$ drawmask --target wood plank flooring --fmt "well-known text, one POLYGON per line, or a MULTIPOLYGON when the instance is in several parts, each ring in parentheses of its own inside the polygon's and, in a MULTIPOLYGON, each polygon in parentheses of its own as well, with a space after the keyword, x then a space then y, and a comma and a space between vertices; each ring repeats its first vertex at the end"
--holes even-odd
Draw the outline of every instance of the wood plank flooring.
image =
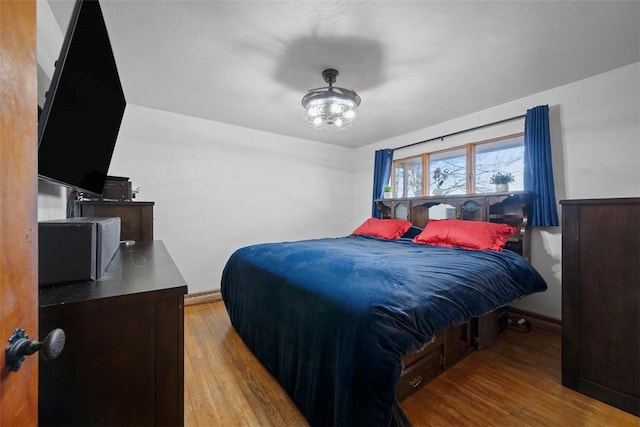
MULTIPOLYGON (((501 334, 495 347, 475 352, 428 384, 422 389, 402 402, 402 406, 414 426, 640 426, 640 418, 563 387, 561 383, 560 364, 561 351, 559 334, 539 329, 535 329, 526 334, 510 331, 501 334)), ((185 307, 185 423, 186 427, 199 426, 307 426, 307 422, 279 385, 246 347, 231 325, 222 301, 185 307)))

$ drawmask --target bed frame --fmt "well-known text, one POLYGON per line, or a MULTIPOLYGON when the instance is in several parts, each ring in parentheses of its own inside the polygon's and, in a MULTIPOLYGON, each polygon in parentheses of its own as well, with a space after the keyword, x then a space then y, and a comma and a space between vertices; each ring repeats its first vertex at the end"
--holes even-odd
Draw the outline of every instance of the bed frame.
MULTIPOLYGON (((527 226, 531 202, 531 193, 525 192, 500 193, 387 199, 376 199, 381 218, 404 219, 423 229, 430 219, 440 219, 445 218, 505 223, 514 227, 516 231, 510 238, 505 247, 529 259, 530 251, 530 231, 527 226)), ((396 389, 396 395, 399 400, 406 398, 473 351, 494 345, 497 339, 497 335, 507 327, 507 307, 502 307, 484 316, 472 319, 464 324, 448 328, 436 334, 431 342, 425 344, 420 350, 404 356, 403 363, 404 367, 396 389)))

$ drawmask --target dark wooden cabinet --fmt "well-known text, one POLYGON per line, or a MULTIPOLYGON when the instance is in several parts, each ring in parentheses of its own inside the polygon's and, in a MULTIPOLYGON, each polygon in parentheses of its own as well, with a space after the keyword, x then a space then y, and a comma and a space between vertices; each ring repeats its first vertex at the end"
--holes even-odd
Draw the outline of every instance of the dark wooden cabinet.
POLYGON ((154 236, 153 229, 153 210, 154 202, 101 201, 88 201, 84 200, 79 202, 79 210, 80 216, 113 217, 121 217, 121 240, 127 240, 142 241, 153 240, 154 236))
POLYGON ((562 350, 562 382, 565 386, 629 412, 640 416, 640 198, 621 199, 565 200, 560 202, 563 208, 562 249, 562 315, 563 327, 562 350))
POLYGON ((185 282, 162 241, 141 241, 129 246, 122 244, 101 280, 75 283, 39 289, 40 309, 39 333, 42 338, 53 328, 63 328, 67 337, 65 348, 57 360, 41 361, 39 368, 39 423, 43 425, 184 425, 184 294, 188 291, 185 282))
POLYGON ((396 396, 400 401, 407 397, 436 377, 443 371, 443 364, 444 340, 445 332, 441 331, 435 336, 433 341, 417 351, 404 356, 403 361, 404 367, 400 378, 396 387, 396 396))
POLYGON ((463 324, 447 328, 437 333, 431 342, 425 344, 422 348, 403 357, 403 369, 396 388, 396 398, 402 400, 421 388, 441 373, 457 363, 473 351, 478 350, 495 345, 500 328, 499 324, 500 320, 504 315, 506 323, 507 308, 503 307, 487 314, 473 319, 463 324))

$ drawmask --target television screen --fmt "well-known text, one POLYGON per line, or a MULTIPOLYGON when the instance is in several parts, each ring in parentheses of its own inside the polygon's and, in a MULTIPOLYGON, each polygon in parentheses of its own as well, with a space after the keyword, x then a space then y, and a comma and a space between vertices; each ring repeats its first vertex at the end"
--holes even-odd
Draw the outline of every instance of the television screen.
POLYGON ((98 0, 78 0, 75 5, 48 93, 39 120, 38 177, 90 193, 102 194, 104 185, 126 104, 108 34, 98 0))

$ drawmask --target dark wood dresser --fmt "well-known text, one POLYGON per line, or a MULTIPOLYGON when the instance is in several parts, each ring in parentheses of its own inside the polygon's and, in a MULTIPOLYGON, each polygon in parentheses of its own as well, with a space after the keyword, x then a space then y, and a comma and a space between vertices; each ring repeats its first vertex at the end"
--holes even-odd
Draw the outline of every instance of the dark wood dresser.
POLYGON ((153 240, 154 236, 153 225, 153 212, 154 202, 105 201, 90 201, 84 200, 79 202, 79 216, 88 217, 121 217, 121 240, 129 240, 140 241, 153 240))
POLYGON ((39 289, 39 329, 41 338, 54 328, 62 328, 66 334, 66 345, 59 358, 52 361, 41 361, 39 367, 39 425, 184 425, 184 295, 187 291, 186 284, 162 241, 141 241, 129 246, 121 244, 101 280, 81 282, 39 289))
POLYGON ((563 327, 562 350, 562 381, 563 385, 636 415, 640 416, 640 198, 618 199, 565 200, 560 202, 563 208, 562 249, 562 315, 563 327))

